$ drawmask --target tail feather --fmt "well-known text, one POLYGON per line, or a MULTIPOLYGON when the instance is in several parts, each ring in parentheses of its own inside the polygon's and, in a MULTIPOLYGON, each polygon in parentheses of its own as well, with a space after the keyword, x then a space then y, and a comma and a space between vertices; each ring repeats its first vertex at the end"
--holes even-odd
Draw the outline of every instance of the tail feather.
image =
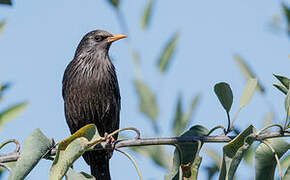
POLYGON ((83 156, 85 160, 90 166, 91 170, 91 174, 97 179, 95 180, 111 180, 109 168, 109 152, 106 150, 101 150, 97 151, 93 151, 84 153, 83 156))

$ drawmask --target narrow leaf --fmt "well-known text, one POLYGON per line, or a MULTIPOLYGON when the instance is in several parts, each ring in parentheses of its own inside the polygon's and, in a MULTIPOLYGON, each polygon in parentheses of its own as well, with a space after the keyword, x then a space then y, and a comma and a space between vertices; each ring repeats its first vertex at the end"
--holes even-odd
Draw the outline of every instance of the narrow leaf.
POLYGON ((219 178, 219 180, 232 180, 238 167, 241 160, 242 160, 243 156, 247 150, 248 150, 255 139, 255 129, 252 125, 242 132, 229 143, 223 147, 223 157, 219 178))
POLYGON ((290 165, 289 165, 282 179, 283 180, 289 180, 290 178, 290 165))
POLYGON ((10 88, 10 83, 2 83, 4 84, 0 84, 0 101, 2 97, 6 90, 10 88))
POLYGON ((247 151, 246 150, 244 156, 243 156, 245 161, 247 165, 251 167, 252 165, 252 163, 254 155, 254 149, 253 145, 251 146, 250 147, 247 151))
POLYGON ((250 101, 253 95, 255 89, 257 85, 257 80, 256 78, 252 79, 253 78, 249 79, 247 83, 245 88, 244 89, 240 99, 240 108, 241 108, 248 104, 250 101))
POLYGON ((119 8, 119 0, 108 0, 109 4, 111 4, 113 7, 118 8, 119 8))
POLYGON ((8 180, 15 180, 24 179, 29 173, 36 165, 43 156, 51 149, 53 145, 51 141, 38 129, 36 129, 28 136, 24 142, 23 150, 22 151, 19 158, 16 163, 16 165, 13 169, 8 178, 8 180))
POLYGON ((12 5, 12 4, 11 0, 0 0, 0 4, 11 5, 12 5))
POLYGON ((130 147, 130 151, 131 150, 141 155, 149 158, 157 165, 163 168, 168 169, 169 169, 169 162, 170 157, 166 150, 164 146, 145 146, 141 147, 130 147))
POLYGON ((274 77, 276 77, 288 90, 289 88, 290 79, 289 79, 286 77, 274 74, 273 73, 274 77))
POLYGON ((151 90, 145 83, 138 79, 137 78, 134 82, 137 93, 139 97, 139 110, 145 115, 151 119, 151 120, 154 124, 156 127, 156 119, 158 115, 158 108, 156 102, 155 96, 151 90))
POLYGON ((151 17, 151 13, 153 4, 153 0, 149 0, 147 5, 143 13, 143 15, 141 21, 141 25, 142 29, 146 29, 149 23, 151 17))
POLYGON ((290 155, 287 156, 283 159, 281 161, 281 168, 284 169, 290 166, 290 155))
POLYGON ((274 113, 272 112, 267 112, 264 116, 262 121, 263 123, 263 127, 267 127, 266 126, 271 124, 274 117, 274 113))
POLYGON ((24 110, 28 104, 28 102, 23 102, 25 103, 22 103, 12 106, 0 113, 0 129, 3 125, 3 124, 12 120, 24 110))
MULTIPOLYGON (((234 60, 235 60, 238 65, 239 68, 246 80, 250 80, 248 79, 253 78, 257 77, 253 72, 251 69, 241 57, 237 55, 233 55, 234 60)), ((264 87, 259 83, 257 85, 257 90, 261 93, 263 94, 265 91, 264 87)))
POLYGON ((69 174, 67 176, 69 180, 95 180, 95 176, 94 178, 93 176, 88 174, 84 172, 80 172, 80 173, 75 172, 72 168, 69 168, 69 174))
POLYGON ((214 91, 223 107, 226 111, 228 114, 230 110, 233 102, 233 95, 232 91, 230 87, 227 83, 223 82, 219 83, 214 86, 214 91))
POLYGON ((219 165, 213 164, 214 165, 205 166, 205 169, 207 173, 208 177, 207 179, 209 180, 213 179, 213 177, 218 171, 219 173, 219 165))
POLYGON ((287 30, 288 28, 288 34, 290 34, 290 8, 289 8, 283 3, 282 2, 282 7, 287 20, 287 26, 288 24, 287 28, 288 26, 287 30))
POLYGON ((208 148, 206 148, 205 151, 206 155, 213 160, 214 163, 211 165, 206 166, 205 168, 207 172, 208 176, 208 178, 209 180, 213 178, 214 175, 218 172, 219 172, 220 164, 221 166, 222 159, 219 154, 215 150, 208 148))
POLYGON ((274 88, 275 87, 279 90, 285 94, 287 94, 288 89, 283 85, 282 84, 274 83, 273 84, 274 88))
MULTIPOLYGON (((185 171, 184 166, 191 167, 194 161, 197 156, 196 155, 198 148, 198 143, 196 142, 191 143, 193 144, 183 144, 179 145, 181 151, 180 155, 178 149, 175 149, 174 154, 173 160, 173 164, 168 174, 165 175, 165 180, 178 180, 179 178, 179 173, 180 175, 179 168, 181 166, 183 166, 183 175, 189 176, 190 177, 192 172, 190 167, 186 169, 189 171, 185 171)), ((181 137, 199 136, 203 136, 207 134, 209 132, 205 127, 198 125, 191 127, 190 129, 180 136, 181 137)))
POLYGON ((65 175, 68 170, 73 164, 83 153, 89 149, 95 144, 99 143, 102 141, 95 125, 93 124, 88 124, 80 129, 75 133, 71 136, 65 139, 58 143, 58 147, 57 152, 49 173, 49 180, 59 180, 65 175))
POLYGON ((193 98, 189 108, 187 112, 183 112, 182 103, 182 99, 181 95, 179 95, 177 103, 176 108, 175 116, 173 124, 173 135, 178 136, 182 133, 183 133, 185 129, 190 122, 192 115, 200 98, 200 95, 197 95, 193 98))
POLYGON ((220 165, 222 161, 222 160, 219 154, 215 150, 208 148, 207 149, 206 147, 205 152, 207 155, 209 157, 213 160, 215 165, 220 166, 220 165))
POLYGON ((170 61, 171 60, 173 55, 175 51, 176 46, 179 38, 179 34, 178 32, 173 35, 168 43, 167 43, 165 48, 164 48, 158 61, 158 67, 160 71, 160 72, 164 73, 167 69, 170 61))
MULTIPOLYGON (((274 154, 269 147, 262 143, 261 143, 256 150, 255 157, 255 172, 256 180, 263 180, 274 179, 275 170, 276 166, 276 158, 275 160, 274 154)), ((290 144, 284 140, 275 138, 275 139, 270 140, 272 139, 267 140, 273 148, 277 154, 279 158, 283 156, 283 154, 287 152, 290 148, 290 144)))
POLYGON ((2 35, 2 32, 6 24, 6 21, 4 19, 1 23, 0 21, 0 39, 2 35))

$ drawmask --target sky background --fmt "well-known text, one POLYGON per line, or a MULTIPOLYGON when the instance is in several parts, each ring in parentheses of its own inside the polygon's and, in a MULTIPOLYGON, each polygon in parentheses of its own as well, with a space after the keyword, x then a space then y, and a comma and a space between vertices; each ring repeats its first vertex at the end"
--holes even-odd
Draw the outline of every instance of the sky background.
MULTIPOLYGON (((120 9, 123 13, 129 28, 129 39, 133 46, 140 54, 140 63, 143 79, 156 95, 159 108, 158 124, 161 128, 162 136, 171 136, 171 128, 178 93, 183 93, 185 110, 195 95, 201 93, 202 97, 197 110, 192 117, 191 125, 200 124, 208 128, 221 124, 226 126, 226 114, 215 96, 213 88, 216 83, 224 81, 231 85, 234 96, 234 102, 231 113, 232 117, 239 107, 239 98, 246 83, 232 57, 233 52, 241 55, 254 70, 260 81, 266 89, 266 94, 263 98, 259 93, 255 93, 251 103, 242 110, 236 122, 237 126, 244 129, 252 124, 258 129, 262 127, 262 118, 271 108, 276 112, 275 122, 282 122, 284 118, 284 95, 272 87, 274 80, 272 73, 284 75, 289 77, 289 41, 285 29, 274 32, 269 25, 274 14, 280 16, 285 24, 285 19, 282 14, 281 1, 246 0, 242 1, 155 1, 152 17, 149 28, 144 32, 140 27, 140 20, 147 1, 140 1, 121 0, 120 9), (178 30, 181 34, 175 54, 165 75, 159 72, 156 64, 161 51, 168 39, 178 30)), ((57 141, 69 136, 69 131, 65 122, 61 92, 61 81, 66 66, 73 57, 76 48, 81 38, 88 32, 95 29, 103 29, 115 34, 122 33, 115 10, 105 1, 63 0, 40 1, 34 0, 20 1, 16 0, 12 7, 0 6, 0 20, 5 18, 7 23, 0 40, 0 82, 10 81, 13 86, 7 93, 0 107, 4 108, 14 103, 29 100, 29 105, 25 111, 13 121, 5 125, 0 134, 1 141, 12 138, 18 139, 22 144, 25 138, 33 129, 38 128, 48 137, 52 137, 57 141)), ((121 122, 121 127, 133 126, 138 128, 144 136, 154 136, 150 121, 138 111, 138 101, 133 84, 135 77, 132 60, 126 41, 122 40, 112 44, 110 52, 117 70, 122 99, 121 122)), ((111 164, 112 179, 137 179, 137 173, 127 158, 115 151, 111 164)), ((150 160, 132 153, 137 161, 145 180, 162 179, 167 170, 154 165, 150 160)), ((47 179, 51 162, 42 160, 32 172, 28 175, 27 179, 47 179)), ((241 177, 249 177, 254 176, 254 170, 246 167, 242 164, 242 168, 236 172, 241 177)), ((75 163, 75 168, 79 171, 89 172, 88 166, 84 163, 82 158, 75 163)), ((199 179, 205 179, 206 175, 202 168, 211 161, 204 156, 199 179)), ((220 154, 222 145, 218 145, 220 154)))

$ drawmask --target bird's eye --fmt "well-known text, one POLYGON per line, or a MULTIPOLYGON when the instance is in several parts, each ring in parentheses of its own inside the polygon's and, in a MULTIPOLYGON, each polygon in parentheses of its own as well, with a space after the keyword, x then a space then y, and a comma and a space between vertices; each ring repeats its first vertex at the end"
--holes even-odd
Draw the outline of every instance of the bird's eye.
POLYGON ((95 40, 98 42, 102 41, 104 38, 105 37, 101 36, 97 35, 96 37, 95 35, 95 40))

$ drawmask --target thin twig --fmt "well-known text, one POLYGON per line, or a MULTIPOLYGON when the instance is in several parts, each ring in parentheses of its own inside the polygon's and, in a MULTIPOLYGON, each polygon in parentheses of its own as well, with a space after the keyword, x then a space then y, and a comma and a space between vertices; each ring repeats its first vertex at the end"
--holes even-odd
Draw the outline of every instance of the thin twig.
POLYGON ((227 113, 228 125, 226 133, 229 133, 231 131, 232 127, 230 120, 230 115, 228 111, 227 113))
POLYGON ((119 152, 120 152, 129 158, 130 160, 133 164, 138 174, 140 180, 144 179, 142 177, 142 175, 139 168, 138 168, 137 164, 133 158, 132 159, 131 155, 126 152, 119 149, 114 149, 119 152))
POLYGON ((131 127, 127 127, 125 128, 121 128, 117 130, 116 130, 113 132, 109 134, 107 138, 109 138, 118 133, 122 131, 131 130, 132 130, 136 132, 136 136, 135 139, 140 139, 140 132, 137 128, 131 127))
MULTIPOLYGON (((223 136, 199 136, 183 137, 179 137, 157 138, 153 138, 133 139, 121 140, 116 142, 115 144, 115 148, 119 148, 135 146, 139 146, 160 145, 164 145, 185 144, 189 144, 200 140, 203 143, 225 143, 229 142, 237 136, 227 136, 221 135, 223 136)), ((273 132, 268 132, 262 133, 256 136, 256 141, 261 141, 266 139, 282 137, 290 137, 290 132, 286 131, 283 132, 277 131, 273 132)), ((9 154, 0 155, 0 163, 4 163, 8 162, 15 161, 19 158, 20 154, 19 152, 15 152, 13 153, 7 153, 9 154)), ((94 150, 108 149, 112 149, 114 147, 110 144, 105 143, 107 142, 100 142, 102 143, 94 145, 94 150)), ((55 148, 50 151, 50 154, 47 156, 54 156, 56 153, 57 149, 55 148)))
POLYGON ((15 143, 16 147, 14 151, 15 152, 19 152, 20 148, 20 146, 19 142, 15 139, 10 139, 8 140, 7 140, 1 143, 0 145, 0 149, 4 147, 6 145, 10 143, 15 143))
POLYGON ((216 130, 219 129, 223 129, 223 132, 224 134, 221 135, 224 135, 225 133, 225 129, 223 126, 217 126, 213 128, 212 128, 207 135, 208 136, 216 130))
POLYGON ((268 125, 260 130, 260 131, 257 132, 257 134, 261 134, 262 133, 266 130, 272 127, 276 127, 275 126, 280 128, 280 131, 283 132, 284 131, 283 127, 279 124, 272 124, 268 125))

